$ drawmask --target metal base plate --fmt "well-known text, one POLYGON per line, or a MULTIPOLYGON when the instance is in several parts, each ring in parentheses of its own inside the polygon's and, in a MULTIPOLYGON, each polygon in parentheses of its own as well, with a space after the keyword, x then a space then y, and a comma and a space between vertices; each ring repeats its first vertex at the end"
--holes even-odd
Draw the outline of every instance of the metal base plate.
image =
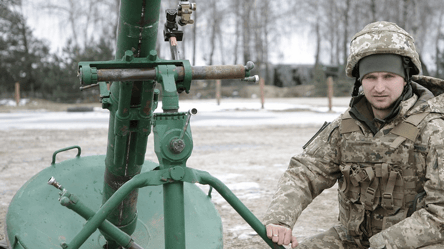
MULTIPOLYGON (((19 248, 61 248, 60 243, 69 243, 82 228, 86 221, 74 212, 65 207, 60 205, 58 199, 60 191, 46 183, 53 175, 62 186, 79 197, 82 202, 94 210, 98 210, 102 203, 102 196, 105 155, 97 156, 80 157, 58 163, 43 170, 28 181, 15 195, 9 207, 6 218, 7 236, 9 246, 14 249, 19 248)), ((194 184, 184 183, 186 238, 186 248, 223 248, 221 219, 209 197, 194 184)), ((164 248, 163 186, 154 187, 146 187, 139 190, 137 209, 138 209, 138 219, 136 231, 132 235, 136 243, 145 248, 164 248)), ((87 249, 101 249, 106 242, 100 232, 96 230, 81 247, 87 249)), ((145 162, 142 172, 153 170, 158 165, 152 162, 145 162)))

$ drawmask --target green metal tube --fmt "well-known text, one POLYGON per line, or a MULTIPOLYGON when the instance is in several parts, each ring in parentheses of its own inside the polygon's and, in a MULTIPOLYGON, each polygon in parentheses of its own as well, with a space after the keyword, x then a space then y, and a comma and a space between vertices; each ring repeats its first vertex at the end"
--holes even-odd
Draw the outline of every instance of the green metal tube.
POLYGON ((148 137, 151 132, 151 117, 153 112, 152 108, 153 104, 154 92, 154 82, 150 81, 146 82, 143 82, 143 93, 141 97, 141 105, 139 109, 139 119, 138 128, 137 135, 138 133, 138 138, 135 149, 135 165, 143 165, 145 158, 146 151, 147 147, 148 137))
MULTIPOLYGON (((112 238, 121 246, 125 248, 142 248, 134 242, 131 237, 122 231, 111 223, 109 221, 105 220, 98 228, 112 238)), ((94 216, 95 212, 88 207, 84 205, 81 201, 77 200, 76 203, 70 202, 66 203, 68 208, 74 211, 81 216, 86 220, 87 220, 94 216)), ((75 245, 70 245, 73 246, 75 245)))
POLYGON ((134 53, 136 57, 146 57, 150 50, 154 50, 156 46, 160 9, 160 0, 122 0, 121 3, 118 35, 117 44, 116 59, 121 59, 123 56, 126 50, 130 50, 133 48, 137 51, 134 53))
POLYGON ((81 246, 96 229, 104 222, 107 217, 133 190, 146 186, 154 186, 163 184, 165 183, 160 181, 161 177, 161 172, 157 171, 151 171, 135 176, 129 181, 128 181, 117 190, 102 206, 86 223, 83 228, 74 238, 70 243, 67 248, 70 249, 75 249, 81 246))
POLYGON ((232 192, 226 185, 216 178, 212 176, 207 172, 201 171, 195 171, 200 179, 200 184, 207 184, 213 187, 239 214, 258 234, 271 248, 278 248, 285 249, 285 247, 278 245, 270 240, 267 236, 265 227, 259 220, 232 192))
MULTIPOLYGON (((127 153, 127 149, 129 130, 129 126, 130 104, 131 96, 132 82, 120 82, 119 101, 118 108, 115 119, 114 132, 116 137, 114 146, 114 165, 122 169, 124 166, 127 153)), ((118 175, 122 175, 121 173, 118 175)))
POLYGON ((164 220, 165 242, 165 248, 172 249, 186 249, 185 238, 185 218, 184 203, 183 182, 175 182, 173 183, 165 184, 163 187, 164 205, 164 220))
MULTIPOLYGON (((111 89, 110 123, 108 134, 108 145, 106 157, 106 166, 103 193, 103 203, 107 203, 108 199, 113 197, 117 190, 129 180, 139 174, 143 164, 148 136, 150 132, 150 121, 147 117, 141 121, 133 120, 132 109, 141 108, 142 102, 147 99, 152 98, 152 92, 141 91, 142 85, 149 84, 153 85, 153 82, 134 81, 127 84, 123 82, 113 82, 111 89)), ((157 34, 160 10, 160 0, 121 0, 120 5, 120 15, 115 60, 121 60, 127 50, 132 50, 135 57, 147 57, 150 51, 156 49, 157 34)), ((137 220, 137 200, 138 190, 135 189, 119 202, 115 209, 109 212, 107 219, 128 234, 132 234, 136 228, 137 220)), ((108 248, 115 248, 113 241, 109 241, 108 248)))

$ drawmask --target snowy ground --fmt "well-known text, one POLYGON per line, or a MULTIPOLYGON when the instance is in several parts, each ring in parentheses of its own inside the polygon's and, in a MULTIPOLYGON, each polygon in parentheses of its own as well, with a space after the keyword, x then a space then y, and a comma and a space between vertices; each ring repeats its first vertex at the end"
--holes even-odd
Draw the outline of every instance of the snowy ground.
MULTIPOLYGON (((267 100, 263 110, 258 99, 232 99, 222 100, 221 104, 217 105, 215 100, 186 100, 180 102, 180 110, 185 112, 192 108, 198 109, 198 114, 192 117, 191 125, 208 127, 219 126, 239 126, 262 125, 291 125, 312 126, 321 125, 325 121, 331 121, 346 109, 348 104, 349 98, 337 98, 333 101, 337 102, 330 113, 327 106, 327 100, 323 98, 294 98, 290 99, 277 99, 267 100)), ((11 109, 11 113, 0 113, 0 130, 17 129, 67 129, 108 128, 109 112, 98 107, 94 107, 94 112, 49 112, 43 109, 30 111, 24 110, 17 110, 11 109)), ((10 100, 4 105, 15 105, 14 101, 10 100)), ((161 102, 155 112, 161 112, 161 102)), ((28 102, 24 99, 24 103, 28 102)))
MULTIPOLYGON (((223 99, 219 107, 214 100, 198 100, 180 101, 182 112, 196 107, 199 113, 191 118, 191 126, 193 134, 194 151, 187 163, 188 167, 207 171, 225 183, 246 206, 259 218, 263 217, 270 199, 274 192, 278 179, 285 170, 291 156, 302 152, 301 148, 325 121, 331 121, 347 108, 349 98, 335 98, 333 112, 327 112, 327 99, 301 98, 267 100, 263 110, 258 99, 223 99)), ((4 219, 7 207, 16 191, 31 177, 50 165, 52 154, 55 150, 76 144, 82 147, 82 156, 105 154, 107 141, 108 111, 96 107, 94 112, 77 113, 67 112, 49 112, 45 110, 31 110, 10 108, 8 112, 0 113, 0 207, 0 241, 3 237, 4 219)), ((222 197, 213 191, 212 201, 221 216, 224 228, 224 248, 248 249, 269 248, 242 219, 222 197)), ((328 189, 304 211, 293 231, 294 235, 301 240, 327 229, 336 222, 338 212, 337 207, 336 188, 328 189)), ((150 160, 157 161, 153 148, 153 140, 150 136, 146 158, 150 160)), ((68 159, 75 155, 75 151, 57 155, 57 161, 68 159)), ((204 186, 203 191, 209 190, 204 186)))

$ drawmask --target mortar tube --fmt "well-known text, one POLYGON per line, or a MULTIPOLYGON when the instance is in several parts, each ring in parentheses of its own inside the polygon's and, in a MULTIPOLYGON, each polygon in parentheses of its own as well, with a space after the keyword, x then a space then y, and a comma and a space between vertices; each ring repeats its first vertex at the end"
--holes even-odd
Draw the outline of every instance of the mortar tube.
MULTIPOLYGON (((113 156, 112 163, 107 164, 104 177, 103 202, 107 201, 107 199, 115 193, 117 189, 127 181, 132 175, 127 174, 128 155, 132 138, 129 128, 130 118, 130 107, 133 83, 134 82, 119 82, 118 84, 119 94, 117 110, 112 114, 114 121, 113 130, 111 130, 114 141, 113 156)), ((117 226, 122 230, 131 235, 136 228, 137 212, 135 208, 132 208, 135 204, 133 200, 137 197, 138 192, 135 189, 126 199, 122 200, 121 205, 117 208, 107 217, 110 222, 117 226), (122 212, 126 215, 122 219, 122 212)), ((114 244, 111 241, 109 245, 114 244)), ((110 246, 110 248, 114 248, 114 246, 110 246)), ((105 236, 107 240, 109 239, 105 236)))
MULTIPOLYGON (((144 58, 148 56, 150 51, 156 48, 161 0, 121 0, 120 5, 119 24, 117 30, 116 54, 114 59, 121 60, 126 51, 130 50, 134 52, 134 57, 144 58)), ((128 140, 116 141, 119 136, 116 136, 118 130, 116 126, 111 130, 111 123, 108 135, 109 147, 113 146, 115 147, 107 149, 107 169, 109 172, 105 174, 105 181, 104 186, 103 203, 108 203, 107 199, 113 199, 115 193, 119 193, 119 189, 115 190, 119 186, 127 181, 124 173, 121 172, 127 168, 113 162, 116 153, 124 152, 124 162, 134 162, 134 151, 131 151, 128 141, 132 142, 136 140, 128 140), (114 144, 125 145, 125 147, 118 151, 114 144), (117 178, 119 182, 110 182, 117 178)), ((124 205, 109 211, 106 215, 113 224, 125 226, 137 218, 137 191, 134 191, 133 200, 128 199, 122 202, 125 197, 120 198, 120 201, 115 206, 121 203, 124 205), (132 205, 131 210, 124 208, 128 205, 132 205), (125 214, 124 218, 120 217, 120 213, 125 214)), ((125 106, 129 107, 131 103, 131 95, 126 99, 122 98, 118 99, 119 104, 117 108, 113 107, 110 116, 110 120, 117 122, 117 117, 127 117, 121 113, 124 109, 120 105, 125 100, 125 106)), ((118 87, 115 87, 110 99, 118 98, 122 94, 117 92, 118 87)), ((131 229, 135 229, 137 222, 133 222, 134 226, 123 227, 128 234, 132 234, 131 229)), ((137 171, 136 166, 128 164, 128 171, 137 171)), ((135 96, 132 102, 137 102, 135 96)), ((137 138, 137 135, 132 136, 137 138)))
POLYGON ((278 245, 268 238, 266 232, 266 228, 252 212, 243 204, 225 184, 218 179, 212 176, 208 172, 202 171, 195 171, 200 179, 199 183, 203 184, 207 184, 214 188, 237 212, 241 216, 258 234, 271 248, 276 248, 285 249, 285 247, 278 245))

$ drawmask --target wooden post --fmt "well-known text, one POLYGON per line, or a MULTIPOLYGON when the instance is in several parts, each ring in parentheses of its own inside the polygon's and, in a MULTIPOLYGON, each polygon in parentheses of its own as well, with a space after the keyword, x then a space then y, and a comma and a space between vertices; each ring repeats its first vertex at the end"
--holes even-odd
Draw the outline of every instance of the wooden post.
POLYGON ((327 83, 328 91, 327 90, 328 97, 328 102, 329 112, 333 111, 332 110, 332 106, 333 90, 333 79, 330 75, 327 79, 327 83))
POLYGON ((261 109, 264 109, 264 87, 265 83, 263 78, 260 78, 259 82, 260 90, 261 107, 261 109))
POLYGON ((20 86, 19 82, 16 82, 15 85, 15 97, 16 105, 19 106, 20 100, 20 86))
POLYGON ((221 91, 221 80, 216 80, 216 97, 218 107, 220 105, 221 91))

